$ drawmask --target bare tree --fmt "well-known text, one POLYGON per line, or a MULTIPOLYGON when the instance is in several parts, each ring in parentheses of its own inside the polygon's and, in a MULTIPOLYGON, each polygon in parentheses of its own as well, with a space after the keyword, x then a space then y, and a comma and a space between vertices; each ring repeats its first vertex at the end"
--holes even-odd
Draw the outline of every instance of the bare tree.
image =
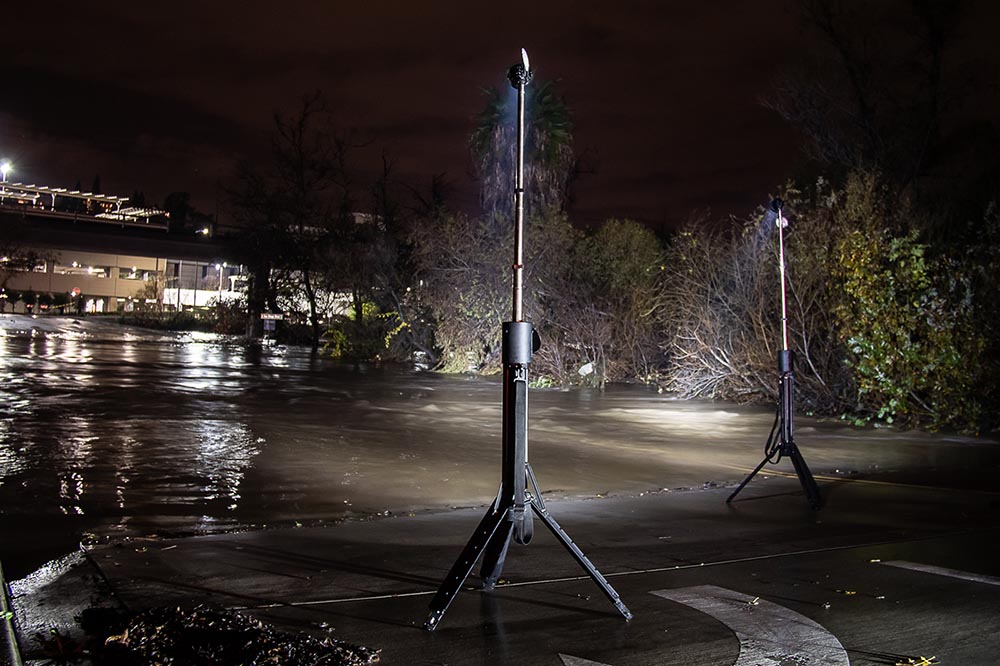
POLYGON ((325 103, 318 93, 303 99, 296 113, 289 115, 275 114, 270 163, 263 170, 243 164, 237 176, 238 186, 229 193, 237 220, 247 229, 243 245, 251 273, 249 304, 251 325, 258 326, 259 314, 265 307, 275 312, 285 309, 297 310, 299 301, 305 305, 304 317, 310 326, 312 348, 318 348, 326 313, 319 305, 325 294, 340 286, 352 272, 334 260, 333 249, 354 233, 354 219, 351 213, 351 178, 346 159, 353 144, 333 131, 325 103), (283 308, 278 301, 284 290, 286 297, 283 308))
POLYGON ((805 135, 810 155, 820 162, 847 170, 858 169, 882 172, 901 188, 936 172, 947 157, 946 144, 955 134, 954 116, 974 89, 969 66, 951 64, 952 48, 967 6, 964 2, 936 0, 896 0, 884 3, 859 3, 846 0, 798 0, 802 21, 812 32, 819 48, 811 48, 796 70, 786 73, 761 103, 774 110, 805 135))
POLYGON ((543 369, 563 384, 583 382, 601 386, 610 381, 655 382, 663 362, 660 342, 662 309, 664 294, 662 248, 657 238, 648 229, 628 220, 608 220, 601 227, 586 234, 577 232, 568 237, 564 247, 563 268, 547 280, 543 303, 546 326, 554 339, 540 354, 543 369))
MULTIPOLYGON (((777 399, 776 357, 780 347, 780 290, 775 230, 763 223, 763 213, 745 222, 741 228, 714 232, 698 221, 691 222, 671 244, 665 264, 668 287, 664 310, 670 357, 667 387, 685 397, 704 397, 744 401, 777 399)), ((831 288, 830 275, 839 236, 835 220, 827 207, 816 205, 814 199, 823 195, 806 196, 789 189, 783 195, 789 210, 801 210, 801 219, 794 219, 786 234, 787 293, 790 345, 798 361, 796 378, 801 407, 827 412, 845 407, 851 379, 843 364, 843 347, 837 336, 833 302, 838 296, 831 288)))
POLYGON ((440 365, 446 370, 463 371, 469 368, 488 371, 500 368, 500 325, 509 315, 505 249, 508 245, 495 226, 487 224, 482 220, 444 212, 413 226, 411 237, 415 275, 422 300, 426 302, 435 320, 436 343, 441 349, 440 365))

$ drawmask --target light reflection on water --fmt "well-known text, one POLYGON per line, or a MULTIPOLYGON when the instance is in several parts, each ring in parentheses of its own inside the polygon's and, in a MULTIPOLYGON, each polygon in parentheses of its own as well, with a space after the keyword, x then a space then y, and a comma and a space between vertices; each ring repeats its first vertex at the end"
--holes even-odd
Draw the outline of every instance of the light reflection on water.
POLYGON ((7 562, 12 545, 25 536, 17 527, 29 524, 40 540, 78 539, 80 531, 103 528, 146 532, 161 524, 181 531, 224 517, 225 526, 236 524, 231 514, 238 508, 244 474, 263 444, 245 417, 243 404, 233 398, 255 388, 256 378, 269 363, 248 358, 243 350, 202 343, 168 343, 104 342, 62 337, 13 338, 0 337, 0 558, 7 562), (59 515, 76 518, 70 523, 54 518, 59 515), (50 528, 59 534, 40 534, 50 528))
POLYGON ((196 423, 193 435, 200 443, 196 465, 196 473, 207 481, 202 489, 206 501, 221 500, 226 502, 226 509, 234 510, 238 507, 240 485, 245 471, 259 452, 263 439, 258 440, 244 424, 235 424, 219 419, 205 419, 196 423))
MULTIPOLYGON (((295 521, 333 520, 360 515, 486 503, 495 495, 500 463, 500 388, 498 380, 443 376, 385 367, 337 365, 296 349, 251 350, 182 336, 180 340, 146 341, 0 337, 0 549, 6 567, 27 525, 32 537, 70 550, 83 530, 117 534, 178 533, 295 521)), ((702 402, 678 402, 644 389, 612 387, 608 392, 533 390, 530 400, 530 457, 543 491, 560 496, 699 486, 710 481, 739 481, 743 474, 733 465, 755 466, 773 416, 771 409, 741 408, 702 402)), ((969 447, 972 440, 870 430, 863 436, 846 426, 800 420, 799 431, 810 441, 804 452, 816 474, 846 465, 863 472, 877 465, 889 470, 915 451, 927 456, 942 455, 942 448, 969 447)), ((998 469, 995 454, 980 459, 983 470, 998 469)))

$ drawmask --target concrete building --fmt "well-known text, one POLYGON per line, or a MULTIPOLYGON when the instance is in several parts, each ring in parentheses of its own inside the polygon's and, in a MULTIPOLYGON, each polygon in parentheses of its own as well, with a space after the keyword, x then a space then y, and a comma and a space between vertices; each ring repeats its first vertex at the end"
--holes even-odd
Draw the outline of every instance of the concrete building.
MULTIPOLYGON (((37 257, 33 269, 4 274, 0 302, 9 313, 12 309, 10 303, 18 297, 12 308, 17 312, 58 310, 72 313, 128 312, 139 307, 154 307, 167 311, 206 307, 220 299, 227 300, 239 297, 244 271, 236 261, 232 242, 214 237, 208 227, 172 229, 167 214, 162 210, 128 207, 126 198, 16 183, 4 183, 0 190, 0 242, 7 252, 32 253, 37 257)), ((0 268, 10 258, 0 256, 0 268)))

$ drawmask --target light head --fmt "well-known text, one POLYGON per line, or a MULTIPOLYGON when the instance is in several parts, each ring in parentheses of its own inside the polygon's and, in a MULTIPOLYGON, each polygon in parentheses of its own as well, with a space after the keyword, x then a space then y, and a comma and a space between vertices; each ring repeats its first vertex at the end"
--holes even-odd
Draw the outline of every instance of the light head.
POLYGON ((788 226, 788 220, 783 215, 782 211, 784 204, 783 200, 779 198, 774 198, 769 205, 769 209, 775 216, 775 224, 780 228, 784 228, 788 226))
POLYGON ((523 85, 526 85, 531 79, 533 75, 529 66, 529 62, 526 50, 521 48, 522 62, 512 66, 508 72, 508 80, 513 88, 518 89, 523 85))

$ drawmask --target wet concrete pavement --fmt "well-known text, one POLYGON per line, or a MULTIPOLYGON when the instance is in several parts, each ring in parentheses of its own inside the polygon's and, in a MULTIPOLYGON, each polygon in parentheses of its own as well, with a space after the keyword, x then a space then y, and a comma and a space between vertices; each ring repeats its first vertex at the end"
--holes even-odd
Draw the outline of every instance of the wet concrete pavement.
POLYGON ((1000 494, 964 489, 933 489, 890 482, 819 479, 826 503, 820 512, 809 510, 795 478, 780 473, 757 476, 730 507, 724 501, 731 487, 605 499, 548 501, 549 510, 622 596, 635 618, 627 623, 541 524, 530 546, 511 546, 501 585, 492 592, 481 591, 473 574, 433 634, 422 629, 430 600, 486 507, 408 515, 327 527, 267 530, 172 540, 140 539, 89 548, 82 578, 98 569, 118 600, 133 611, 157 605, 208 603, 247 611, 283 627, 314 633, 331 627, 338 638, 382 650, 382 664, 608 664, 893 664, 934 656, 939 664, 992 664, 1000 653, 1000 494))

